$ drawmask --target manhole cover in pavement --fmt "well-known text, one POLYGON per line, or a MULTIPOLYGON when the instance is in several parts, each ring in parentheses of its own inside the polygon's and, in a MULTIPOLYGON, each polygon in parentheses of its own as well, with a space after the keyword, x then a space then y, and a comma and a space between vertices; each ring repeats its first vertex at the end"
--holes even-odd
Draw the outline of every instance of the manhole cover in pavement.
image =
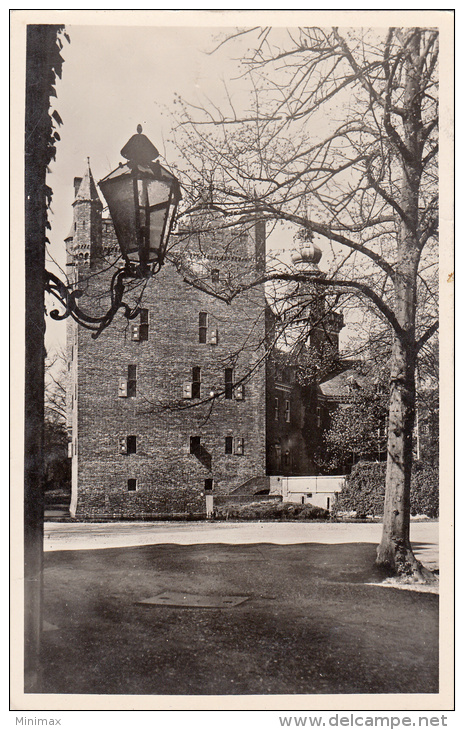
POLYGON ((167 591, 153 597, 137 602, 145 605, 159 605, 193 607, 216 608, 227 608, 236 606, 248 600, 249 596, 223 596, 211 595, 193 594, 171 591, 167 591))

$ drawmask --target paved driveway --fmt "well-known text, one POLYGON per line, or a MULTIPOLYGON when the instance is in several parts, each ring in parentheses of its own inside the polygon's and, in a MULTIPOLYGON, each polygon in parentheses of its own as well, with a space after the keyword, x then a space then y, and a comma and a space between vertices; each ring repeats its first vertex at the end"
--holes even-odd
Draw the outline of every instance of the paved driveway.
MULTIPOLYGON (((232 545, 264 543, 268 544, 291 545, 314 543, 325 544, 378 543, 381 537, 382 524, 376 523, 299 523, 295 522, 239 523, 180 522, 120 523, 57 523, 49 522, 45 524, 44 551, 82 550, 168 544, 187 545, 210 544, 228 544, 232 545)), ((411 537, 416 555, 430 569, 438 569, 438 541, 439 523, 434 521, 418 522, 413 521, 411 525, 411 537)))

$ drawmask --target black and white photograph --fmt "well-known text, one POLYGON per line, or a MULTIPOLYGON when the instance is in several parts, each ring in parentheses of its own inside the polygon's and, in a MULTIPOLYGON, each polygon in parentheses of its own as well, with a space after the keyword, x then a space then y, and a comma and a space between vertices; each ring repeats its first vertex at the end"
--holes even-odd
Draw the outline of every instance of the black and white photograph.
POLYGON ((323 725, 339 727, 348 711, 376 714, 422 714, 433 725, 446 726, 444 712, 454 710, 453 643, 454 533, 453 354, 454 319, 453 10, 342 11, 258 10, 11 10, 12 189, 15 202, 12 305, 22 302, 13 319, 12 520, 13 525, 11 706, 20 724, 64 710, 273 710, 276 726, 305 724, 304 716, 319 716, 323 725))

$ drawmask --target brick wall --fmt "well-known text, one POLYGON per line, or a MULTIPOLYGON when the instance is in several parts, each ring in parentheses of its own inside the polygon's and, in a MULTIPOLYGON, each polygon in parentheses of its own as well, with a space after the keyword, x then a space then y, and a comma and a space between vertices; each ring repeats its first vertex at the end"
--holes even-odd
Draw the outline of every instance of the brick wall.
MULTIPOLYGON (((88 330, 71 327, 68 331, 75 340, 70 386, 73 391, 73 485, 72 514, 78 518, 109 518, 201 514, 205 513, 205 479, 213 479, 214 494, 225 494, 252 477, 265 475, 265 366, 259 367, 245 383, 243 400, 219 398, 202 404, 197 400, 184 399, 184 384, 192 381, 192 367, 199 367, 201 375, 200 400, 224 390, 224 370, 233 367, 235 380, 241 380, 263 356, 264 320, 264 287, 258 288, 235 299, 231 306, 185 283, 173 264, 168 263, 146 285, 140 305, 149 310, 148 341, 133 341, 132 324, 120 315, 95 341, 88 330), (129 365, 136 365, 136 397, 118 397, 119 380, 127 377, 129 365), (209 332, 218 331, 217 344, 199 343, 199 312, 206 312, 209 332), (190 450, 190 436, 200 437, 201 444, 211 457, 211 471, 190 450), (243 438, 243 454, 225 454, 225 437, 243 438), (136 435, 136 454, 120 454, 120 439, 136 435), (129 490, 129 480, 136 479, 136 490, 129 490)), ((201 251, 207 275, 210 268, 220 268, 222 278, 227 272, 233 277, 253 262, 251 233, 234 242, 233 253, 220 255, 220 234, 216 231, 213 241, 211 260, 203 254, 208 251, 207 240, 203 241, 201 251)), ((85 256, 85 247, 80 246, 79 277, 86 292, 82 306, 104 309, 109 274, 98 276, 105 264, 85 256)), ((108 255, 114 243, 111 225, 103 221, 103 251, 108 255)), ((81 219, 84 211, 82 202, 78 207, 81 219)), ((139 291, 127 296, 136 301, 139 291)))

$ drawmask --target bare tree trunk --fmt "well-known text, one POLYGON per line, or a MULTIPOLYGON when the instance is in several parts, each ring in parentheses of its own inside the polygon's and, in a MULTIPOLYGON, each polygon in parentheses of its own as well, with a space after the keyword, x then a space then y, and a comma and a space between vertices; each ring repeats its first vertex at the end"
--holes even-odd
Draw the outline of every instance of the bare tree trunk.
POLYGON ((420 132, 422 127, 420 103, 420 75, 417 71, 420 48, 420 33, 416 32, 409 38, 404 99, 404 143, 397 143, 403 167, 401 203, 402 216, 398 228, 398 254, 395 281, 396 316, 402 331, 394 333, 391 371, 384 516, 382 539, 377 551, 377 564, 386 568, 401 576, 409 576, 418 581, 430 580, 432 573, 424 568, 414 555, 410 544, 410 493, 413 452, 413 436, 415 412, 415 382, 416 348, 415 337, 417 274, 421 252, 418 239, 419 215, 419 193, 422 174, 420 132))
POLYGON ((426 576, 421 565, 414 556, 410 542, 410 492, 412 461, 412 444, 414 420, 415 391, 414 368, 415 355, 412 343, 404 343, 395 335, 392 360, 388 429, 385 501, 382 539, 377 551, 377 563, 395 574, 413 576, 419 579, 426 576))

